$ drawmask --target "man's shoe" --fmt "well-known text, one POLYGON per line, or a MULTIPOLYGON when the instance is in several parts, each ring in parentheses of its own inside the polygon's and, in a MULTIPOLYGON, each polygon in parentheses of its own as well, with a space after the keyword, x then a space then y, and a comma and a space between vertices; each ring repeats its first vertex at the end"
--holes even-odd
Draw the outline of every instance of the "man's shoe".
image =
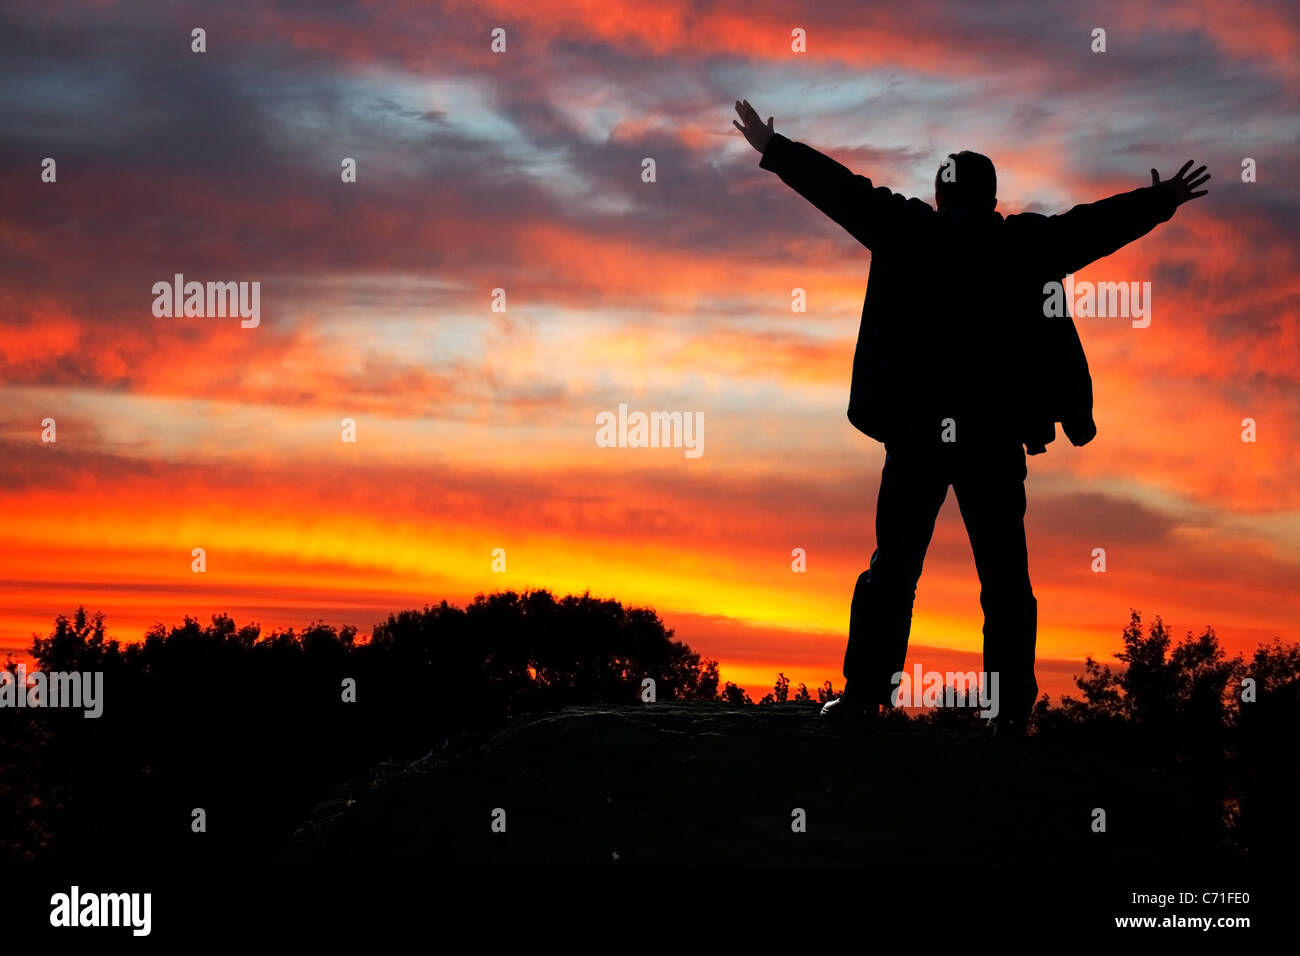
POLYGON ((989 720, 989 733, 992 738, 999 741, 1006 741, 1023 740, 1026 736, 1025 721, 1002 718, 994 718, 989 720))
POLYGON ((824 719, 838 723, 873 723, 879 715, 879 706, 867 706, 860 703, 857 698, 849 696, 847 692, 839 697, 829 701, 821 708, 820 717, 824 719))

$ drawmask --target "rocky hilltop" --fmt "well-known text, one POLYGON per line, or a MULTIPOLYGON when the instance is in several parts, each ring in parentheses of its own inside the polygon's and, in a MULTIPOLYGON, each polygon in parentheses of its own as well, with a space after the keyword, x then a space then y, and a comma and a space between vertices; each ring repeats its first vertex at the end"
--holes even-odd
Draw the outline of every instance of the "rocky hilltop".
POLYGON ((457 739, 409 764, 382 764, 320 805, 282 853, 280 863, 292 866, 423 866, 568 865, 586 866, 824 864, 915 865, 964 868, 1121 865, 1231 862, 1236 852, 1213 823, 1217 809, 1192 800, 1174 772, 1139 771, 1039 737, 1012 744, 994 741, 976 727, 938 725, 894 715, 870 733, 826 726, 814 702, 738 707, 716 702, 664 702, 635 706, 583 706, 515 720, 495 734, 457 739), (1093 829, 1096 809, 1105 810, 1105 833, 1093 829))

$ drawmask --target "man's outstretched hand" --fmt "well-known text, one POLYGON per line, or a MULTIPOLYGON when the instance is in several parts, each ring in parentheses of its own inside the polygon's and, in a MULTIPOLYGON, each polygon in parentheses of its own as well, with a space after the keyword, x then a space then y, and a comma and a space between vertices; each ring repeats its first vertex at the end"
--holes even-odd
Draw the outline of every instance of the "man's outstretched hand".
POLYGON ((1193 191, 1211 178, 1205 171, 1207 167, 1203 165, 1190 173, 1187 172, 1195 160, 1189 160, 1173 178, 1162 182, 1159 178, 1156 169, 1151 169, 1152 181, 1152 186, 1162 186, 1170 190, 1176 200, 1176 205, 1180 205, 1193 198, 1206 195, 1209 190, 1193 191))
POLYGON ((773 118, 769 117, 765 126, 759 115, 750 105, 747 100, 736 101, 736 110, 743 123, 733 120, 733 124, 743 133, 747 141, 760 153, 764 152, 775 131, 773 127, 773 118))

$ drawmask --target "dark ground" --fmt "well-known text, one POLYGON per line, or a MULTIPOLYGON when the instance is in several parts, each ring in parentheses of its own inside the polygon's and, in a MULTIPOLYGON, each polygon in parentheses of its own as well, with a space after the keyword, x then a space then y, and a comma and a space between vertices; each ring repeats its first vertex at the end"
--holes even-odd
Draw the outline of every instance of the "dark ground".
POLYGON ((1192 863, 1201 867, 1232 864, 1239 856, 1215 807, 1194 796, 1175 770, 1153 771, 1068 751, 1063 744, 1033 737, 1016 745, 997 742, 975 729, 889 719, 879 731, 865 733, 828 727, 817 718, 818 704, 792 702, 760 707, 736 707, 717 702, 661 703, 633 706, 585 706, 518 720, 494 735, 458 740, 410 764, 384 764, 318 807, 279 861, 290 866, 356 868, 398 866, 568 866, 839 864, 930 866, 1016 871, 1039 866, 1081 867, 1192 863), (792 810, 806 810, 806 833, 791 832, 792 810), (1106 809, 1107 833, 1092 831, 1093 809, 1106 809), (493 809, 506 811, 506 833, 492 832, 493 809))

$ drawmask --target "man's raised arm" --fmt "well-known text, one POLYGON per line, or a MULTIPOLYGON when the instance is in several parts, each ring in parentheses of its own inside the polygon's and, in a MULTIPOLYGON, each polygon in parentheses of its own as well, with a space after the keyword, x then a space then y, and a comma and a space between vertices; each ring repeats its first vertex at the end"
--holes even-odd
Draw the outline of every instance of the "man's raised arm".
POLYGON ((765 124, 746 100, 736 102, 736 110, 743 122, 732 121, 755 149, 762 153, 760 167, 776 173, 779 177, 867 247, 872 249, 879 240, 890 238, 900 229, 904 220, 932 212, 932 208, 919 200, 909 199, 884 187, 875 187, 867 177, 855 174, 839 163, 810 147, 775 132, 772 118, 765 124))
POLYGON ((1144 235, 1157 225, 1170 219, 1178 206, 1189 200, 1206 194, 1208 190, 1193 191, 1210 179, 1203 165, 1189 174, 1193 161, 1189 160, 1173 178, 1161 182, 1156 169, 1151 169, 1152 185, 1095 202, 1076 206, 1065 213, 1044 218, 1037 233, 1041 253, 1046 256, 1054 274, 1073 273, 1144 235))

